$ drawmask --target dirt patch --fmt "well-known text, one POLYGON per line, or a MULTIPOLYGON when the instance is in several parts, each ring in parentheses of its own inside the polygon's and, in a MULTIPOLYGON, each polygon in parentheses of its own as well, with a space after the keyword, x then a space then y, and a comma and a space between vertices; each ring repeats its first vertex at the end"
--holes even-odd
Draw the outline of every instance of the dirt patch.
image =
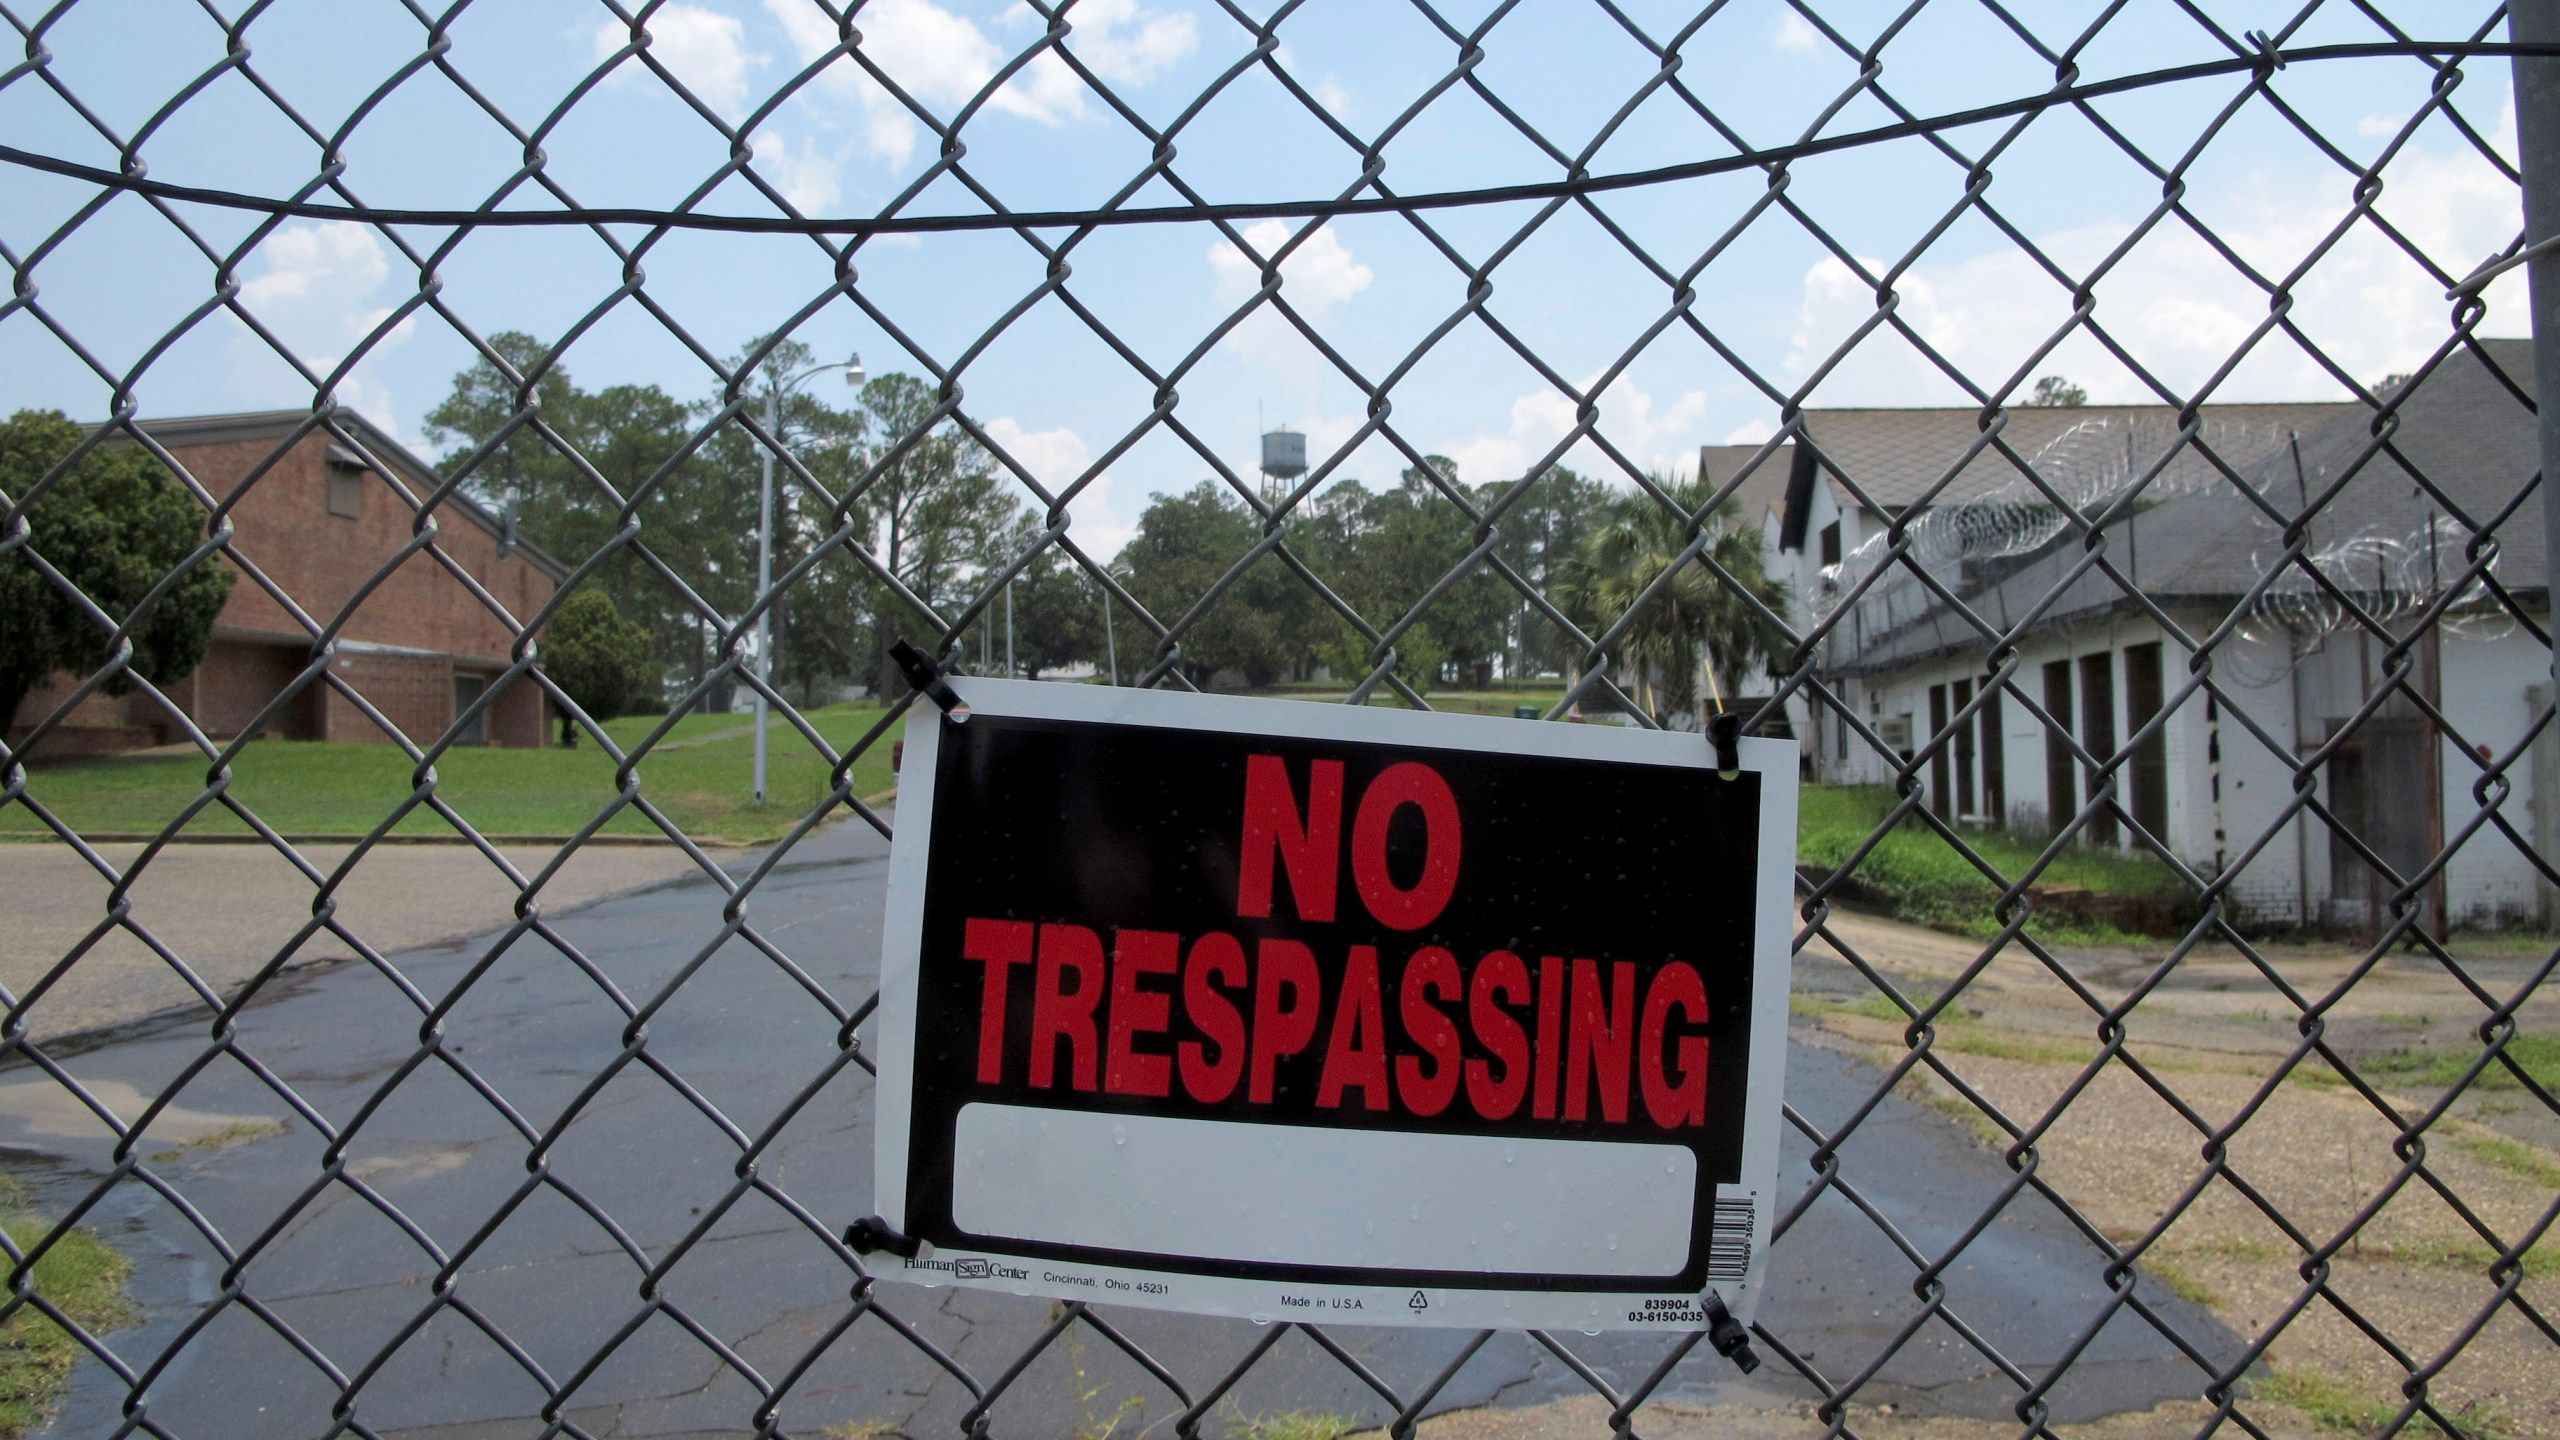
MULTIPOLYGON (((1850 962, 1861 961, 1930 1018, 1931 1052, 1992 1110, 1981 1112, 1944 1078, 1916 1069, 1909 1088, 1997 1150, 2033 1135, 2039 1172, 2118 1245, 2130 1247, 2159 1231, 2141 1258, 2148 1282, 2203 1303, 2243 1337, 2273 1336, 2265 1355, 2272 1372, 2255 1402, 2342 1431, 2372 1431, 2398 1411, 2409 1369, 2361 1326, 2370 1325, 2423 1367, 2478 1329, 2427 1392, 2465 1434, 2560 1435, 2560 1348, 2498 1290, 2511 1273, 2499 1251, 2536 1234, 2560 1200, 2560 1121, 2501 1069, 2449 1100, 2446 1092, 2483 1051, 2475 1032, 2488 1013, 2474 989, 2502 998, 2532 984, 2544 952, 2495 937, 2455 944, 2460 975, 2424 953, 2372 957, 2342 946, 2204 947, 2170 965, 2166 951, 1985 951, 1976 942, 1892 922, 1838 914, 1797 962, 1798 1022, 1891 1064, 1919 1038, 1915 1021, 1850 962), (2099 1066, 2102 1014, 2140 995, 2124 1016, 2123 1049, 2099 1066), (2305 1046, 2305 1011, 2314 1006, 2320 1036, 2372 1095, 2305 1046)), ((2545 1315, 2560 1307, 2560 1236, 2545 1235, 2523 1254, 2517 1296, 2545 1315)), ((2560 1035, 2560 998, 2545 987, 2517 1011, 2521 1036, 2560 1035)))
MULTIPOLYGON (((1643 1405, 1631 1418, 1635 1432, 1651 1440, 1797 1440, 1825 1429, 1813 1404, 1708 1406, 1668 1402, 1643 1405)), ((1470 1410, 1437 1417, 1416 1428, 1420 1440, 1581 1440, 1613 1434, 1607 1404, 1595 1396, 1516 1410, 1470 1410)), ((1844 1423, 1864 1440, 1987 1440, 2019 1434, 2017 1422, 1915 1416, 1894 1407, 1851 1405, 1844 1423)), ((2214 1412, 2201 1402, 2180 1402, 2069 1427, 2075 1440, 2193 1440, 2214 1412)), ((2280 1440, 2300 1440, 2317 1432, 2308 1421, 2289 1411, 2260 1418, 2261 1427, 2280 1440)))

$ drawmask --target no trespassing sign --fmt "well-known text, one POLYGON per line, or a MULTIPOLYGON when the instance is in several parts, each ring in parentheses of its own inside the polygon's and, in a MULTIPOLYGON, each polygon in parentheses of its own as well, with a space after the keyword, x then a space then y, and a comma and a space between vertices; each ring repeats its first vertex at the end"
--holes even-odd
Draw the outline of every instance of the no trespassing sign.
POLYGON ((885 1278, 1268 1319, 1448 1326, 1705 1328, 1707 1293, 1747 1322, 1759 1292, 1777 1155, 1796 801, 1793 745, 1743 740, 1739 773, 1718 774, 1704 736, 1097 687, 960 679, 961 709, 911 720, 891 865, 878 1046, 876 1208, 886 1225, 923 1244, 915 1258, 881 1257, 885 1278))

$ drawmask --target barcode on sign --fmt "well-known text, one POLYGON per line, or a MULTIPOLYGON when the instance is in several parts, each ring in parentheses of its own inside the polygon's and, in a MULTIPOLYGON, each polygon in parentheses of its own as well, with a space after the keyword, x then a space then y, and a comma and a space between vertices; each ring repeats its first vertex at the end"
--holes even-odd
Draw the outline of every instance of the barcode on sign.
POLYGON ((1756 1198, 1717 1199, 1713 1204, 1708 1263, 1706 1276, 1710 1281, 1740 1282, 1746 1279, 1756 1219, 1756 1198))

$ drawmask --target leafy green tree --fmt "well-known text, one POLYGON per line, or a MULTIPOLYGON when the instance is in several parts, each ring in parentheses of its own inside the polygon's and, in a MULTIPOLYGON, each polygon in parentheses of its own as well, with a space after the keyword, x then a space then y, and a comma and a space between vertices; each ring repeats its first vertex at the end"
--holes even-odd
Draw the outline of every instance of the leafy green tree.
MULTIPOLYGON (((1013 654, 1025 678, 1037 679, 1042 672, 1102 657, 1105 641, 1101 607, 1105 594, 1085 570, 1054 547, 1043 551, 1017 576, 1012 586, 1013 654)), ((982 623, 1002 624, 1005 616, 1001 598, 982 623)), ((1036 534, 1036 524, 1026 525, 1036 534)))
MULTIPOLYGON (((858 405, 844 409, 827 402, 829 396, 850 396, 839 373, 819 373, 774 402, 785 456, 774 457, 774 531, 772 573, 780 581, 838 530, 840 501, 862 468, 869 421, 858 405)), ((840 546, 829 550, 782 592, 772 614, 776 685, 797 688, 804 703, 815 703, 822 688, 869 675, 863 625, 872 597, 871 575, 840 546)), ((738 614, 752 603, 759 484, 767 448, 741 420, 720 426, 703 445, 700 463, 716 478, 724 500, 734 498, 745 514, 735 609, 723 604, 723 613, 738 614)), ((786 340, 776 343, 749 383, 749 413, 759 426, 766 421, 766 398, 783 383, 808 371, 818 357, 807 344, 786 340)), ((850 516, 855 541, 867 540, 859 505, 850 516)))
MULTIPOLYGON (((1210 480, 1185 493, 1157 497, 1142 515, 1138 530, 1113 564, 1130 594, 1160 622, 1170 624, 1187 614, 1235 562, 1259 542, 1260 530, 1252 512, 1210 480)), ((1290 627, 1305 590, 1282 562, 1266 553, 1244 572, 1179 638, 1182 673, 1204 690, 1219 671, 1239 670, 1253 686, 1269 685, 1287 674, 1294 642, 1290 627)))
POLYGON ((2037 407, 2080 407, 2088 404, 2088 395, 2084 388, 2059 375, 2048 375, 2037 380, 2032 394, 2025 404, 2037 407))
MULTIPOLYGON (((35 485, 75 450, 87 432, 57 411, 20 411, 0 427, 0 534, 25 524, 29 543, 0 557, 0 731, 15 723, 19 703, 55 670, 90 672, 107 662, 107 633, 32 563, 40 555, 112 619, 128 625, 135 672, 156 684, 183 677, 199 665, 236 575, 217 559, 197 565, 142 613, 136 613, 150 593, 204 538, 205 514, 193 496, 146 451, 129 445, 92 448, 30 504, 35 485)), ((110 693, 129 693, 131 682, 121 677, 107 685, 110 693)))
MULTIPOLYGON (((1525 493, 1502 513, 1496 525, 1500 536, 1496 553, 1540 594, 1554 597, 1564 565, 1576 554, 1592 524, 1605 508, 1609 493, 1603 484, 1559 465, 1528 482, 1525 493)), ((1565 671, 1579 656, 1568 635, 1506 585, 1512 612, 1509 618, 1510 674, 1514 677, 1565 671)), ((1489 511, 1508 486, 1496 482, 1479 488, 1478 504, 1489 511)))
MULTIPOLYGON (((646 628, 622 616, 609 595, 600 589, 582 588, 562 602, 544 629, 537 651, 540 669, 589 717, 599 722, 654 706, 658 699, 658 669, 646 628)), ((561 744, 575 748, 578 727, 565 709, 560 714, 561 744)))
MULTIPOLYGON (((1397 488, 1371 494, 1349 480, 1327 492, 1337 525, 1319 573, 1372 624, 1384 629, 1401 618, 1475 549, 1474 524, 1442 488, 1462 494, 1453 461, 1433 455, 1429 471, 1408 469, 1397 488)), ((1408 684, 1425 691, 1445 676, 1480 685, 1488 679, 1494 659, 1505 650, 1515 592, 1486 564, 1479 562, 1433 601, 1418 621, 1397 638, 1398 673, 1408 684)), ((1370 667, 1368 642, 1341 626, 1330 659, 1343 673, 1362 677, 1370 667)))
MULTIPOLYGON (((1649 600, 1643 594, 1688 548, 1696 531, 1688 521, 1643 492, 1612 496, 1575 555, 1561 568, 1559 592, 1565 610, 1592 635, 1600 634, 1643 601, 1634 622, 1618 641, 1616 660, 1637 667, 1657 723, 1677 724, 1702 715, 1700 688, 1702 663, 1713 666, 1722 694, 1734 697, 1751 668, 1783 652, 1786 631, 1759 611, 1783 614, 1789 598, 1786 583, 1766 576, 1757 528, 1714 526, 1704 553, 1733 578, 1730 584, 1709 570, 1704 557, 1693 557, 1649 600)), ((1697 482, 1675 483, 1656 476, 1654 483, 1690 514, 1706 504, 1713 490, 1697 482)))
MULTIPOLYGON (((645 492, 635 513, 648 548, 718 607, 742 606, 751 587, 755 516, 752 483, 740 499, 733 482, 687 450, 695 428, 694 409, 655 386, 616 386, 593 392, 580 389, 565 368, 540 369, 548 349, 532 335, 507 330, 489 340, 507 368, 484 359, 456 377, 452 392, 424 417, 426 436, 445 447, 438 463, 449 472, 476 459, 463 487, 492 509, 512 509, 526 538, 574 566, 606 544, 619 531, 624 505, 645 492), (519 376, 540 373, 532 393, 534 422, 517 424, 519 376)), ((652 568, 625 548, 596 577, 622 614, 647 628, 661 664, 700 675, 708 640, 699 618, 652 568)))
MULTIPOLYGON (((920 602, 938 612, 948 601, 965 596, 967 584, 1007 557, 1004 547, 1021 508, 983 448, 953 422, 932 420, 939 402, 932 385, 909 374, 886 374, 868 382, 858 402, 865 428, 865 469, 877 471, 858 497, 874 556, 920 602)), ((872 587, 870 652, 876 695, 903 694, 904 681, 887 652, 903 632, 933 624, 933 616, 918 613, 885 584, 872 587)))

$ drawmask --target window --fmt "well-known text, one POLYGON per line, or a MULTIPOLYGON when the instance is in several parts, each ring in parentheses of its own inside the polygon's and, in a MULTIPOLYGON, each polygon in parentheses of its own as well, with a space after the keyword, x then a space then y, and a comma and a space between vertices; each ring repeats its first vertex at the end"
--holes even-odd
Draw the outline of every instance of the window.
MULTIPOLYGON (((1931 809, 1942 818, 1953 818, 1958 802, 1951 798, 1948 749, 1939 743, 1929 762, 1931 809)), ((1934 745, 1947 730, 1949 718, 1947 686, 1931 685, 1927 693, 1930 739, 1934 745)))
MULTIPOLYGON (((1954 740, 1954 812, 1958 815, 1978 814, 1975 785, 1976 735, 1974 717, 1966 717, 1957 724, 1954 740)), ((1950 685, 1951 709, 1960 715, 1974 698, 1971 680, 1957 680, 1950 685)))
MULTIPOLYGON (((2165 842, 2168 819, 2168 788, 2164 729, 2136 743, 2130 764, 2132 814, 2135 822, 2157 839, 2165 842)), ((2137 732, 2159 714, 2163 706, 2162 647, 2158 642, 2130 646, 2124 651, 2127 730, 2137 732)))
POLYGON ((2071 663, 2067 660, 2056 660, 2042 666, 2043 708, 2050 718, 2045 738, 2047 813, 2051 828, 2058 831, 2070 822, 2077 810, 2077 766, 2068 741, 2073 712, 2071 663))
POLYGON ((1836 519, 1822 529, 1820 537, 1820 562, 1825 566, 1838 565, 1842 557, 1842 540, 1840 523, 1836 519))
POLYGON ((1993 825, 2006 825, 2005 764, 2002 706, 2002 696, 1994 682, 1987 678, 1982 682, 1983 702, 1978 717, 1980 729, 1980 758, 1982 781, 1982 814, 1993 825))
MULTIPOLYGON (((2081 737, 2084 748, 2102 764, 2113 757, 2117 746, 2113 652, 2101 652, 2081 657, 2078 663, 2081 695, 2081 737)), ((2116 846, 2120 837, 2116 808, 2111 804, 2094 816, 2082 834, 2092 844, 2116 846)), ((2090 797, 2095 798, 2098 788, 2093 776, 2090 797)))
POLYGON ((351 452, 333 445, 329 451, 326 467, 326 508, 329 515, 351 519, 361 517, 366 477, 366 470, 361 460, 351 452))

